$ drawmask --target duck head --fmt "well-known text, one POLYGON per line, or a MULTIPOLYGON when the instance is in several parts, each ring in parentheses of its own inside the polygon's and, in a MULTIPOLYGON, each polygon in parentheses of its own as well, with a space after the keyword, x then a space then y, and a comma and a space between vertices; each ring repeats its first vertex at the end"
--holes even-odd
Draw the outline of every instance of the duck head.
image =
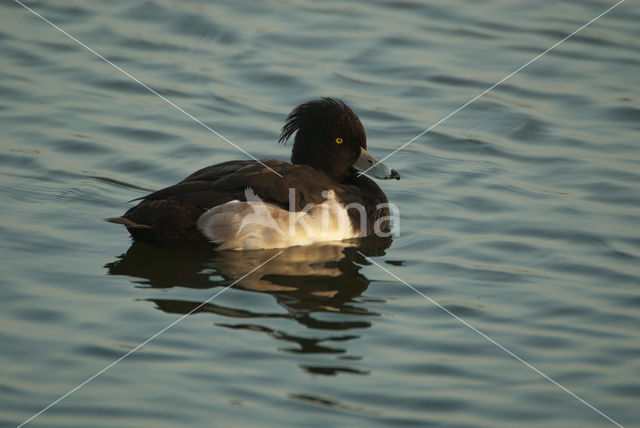
POLYGON ((367 150, 366 134, 363 126, 356 114, 341 100, 330 98, 323 98, 307 102, 293 109, 287 117, 286 122, 282 129, 279 142, 284 143, 295 133, 291 159, 291 163, 307 165, 326 173, 341 183, 355 175, 360 171, 379 179, 400 179, 398 172, 378 162, 367 150))

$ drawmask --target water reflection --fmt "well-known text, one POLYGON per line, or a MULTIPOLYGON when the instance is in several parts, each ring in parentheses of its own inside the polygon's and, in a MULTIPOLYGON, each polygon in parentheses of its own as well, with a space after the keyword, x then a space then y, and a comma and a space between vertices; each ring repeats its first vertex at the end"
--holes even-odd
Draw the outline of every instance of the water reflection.
MULTIPOLYGON (((360 271, 362 265, 369 264, 358 252, 371 256, 384 255, 392 240, 375 237, 349 242, 289 248, 277 257, 234 285, 236 289, 272 295, 285 312, 267 312, 254 307, 227 307, 214 300, 198 308, 194 313, 208 313, 236 320, 238 322, 216 323, 217 326, 242 331, 261 332, 292 345, 280 350, 291 354, 339 354, 346 360, 358 360, 353 356, 347 356, 347 343, 360 337, 356 330, 371 327, 370 317, 379 315, 367 308, 365 303, 357 299, 367 288, 370 282, 360 271), (307 327, 308 334, 292 334, 266 325, 267 319, 288 319, 307 327), (317 338, 317 330, 331 331, 327 336, 317 338), (326 316, 327 313, 347 315, 346 317, 326 316)), ((116 261, 106 265, 110 275, 124 275, 133 277, 136 284, 165 289, 176 287, 212 290, 229 285, 280 251, 276 249, 244 252, 180 251, 135 243, 116 261)), ((202 300, 164 299, 147 299, 159 309, 169 314, 187 314, 202 304, 202 300)), ((352 367, 340 366, 312 366, 301 364, 301 368, 309 373, 319 375, 335 375, 339 373, 364 374, 369 372, 352 367)))

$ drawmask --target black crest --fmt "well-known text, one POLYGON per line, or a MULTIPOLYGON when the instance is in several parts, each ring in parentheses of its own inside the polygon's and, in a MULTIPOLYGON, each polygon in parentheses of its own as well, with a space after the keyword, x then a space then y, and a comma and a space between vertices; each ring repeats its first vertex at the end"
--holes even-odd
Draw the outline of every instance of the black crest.
POLYGON ((359 120, 353 111, 341 100, 327 97, 324 97, 319 99, 310 101, 300 105, 290 112, 282 129, 278 142, 285 144, 289 138, 299 130, 312 130, 317 131, 322 130, 323 132, 343 126, 349 122, 354 122, 358 124, 362 127, 359 120))

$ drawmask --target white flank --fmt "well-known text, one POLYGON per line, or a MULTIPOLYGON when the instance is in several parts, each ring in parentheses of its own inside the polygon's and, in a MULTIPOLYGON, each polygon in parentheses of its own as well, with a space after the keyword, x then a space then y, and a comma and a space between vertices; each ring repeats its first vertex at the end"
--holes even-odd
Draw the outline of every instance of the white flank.
POLYGON ((246 250, 280 248, 313 244, 318 242, 339 241, 361 236, 353 228, 345 207, 337 201, 333 190, 329 190, 323 203, 306 207, 304 211, 292 212, 262 201, 249 187, 245 192, 247 203, 236 200, 211 208, 201 215, 197 222, 198 229, 221 250, 246 250))

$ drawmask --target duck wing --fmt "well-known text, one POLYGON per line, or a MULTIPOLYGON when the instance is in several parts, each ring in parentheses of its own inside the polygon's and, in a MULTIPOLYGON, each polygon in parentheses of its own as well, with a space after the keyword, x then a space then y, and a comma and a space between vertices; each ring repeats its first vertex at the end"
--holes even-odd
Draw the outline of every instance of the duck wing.
POLYGON ((309 203, 321 203, 326 199, 323 192, 336 186, 335 181, 327 175, 309 166, 292 164, 275 160, 262 161, 279 174, 275 174, 263 165, 255 161, 232 161, 207 167, 197 171, 175 185, 154 192, 142 198, 143 202, 148 201, 167 199, 194 206, 204 209, 208 209, 233 200, 246 201, 245 189, 249 188, 265 202, 289 209, 290 188, 295 196, 295 210, 301 210, 309 203))

